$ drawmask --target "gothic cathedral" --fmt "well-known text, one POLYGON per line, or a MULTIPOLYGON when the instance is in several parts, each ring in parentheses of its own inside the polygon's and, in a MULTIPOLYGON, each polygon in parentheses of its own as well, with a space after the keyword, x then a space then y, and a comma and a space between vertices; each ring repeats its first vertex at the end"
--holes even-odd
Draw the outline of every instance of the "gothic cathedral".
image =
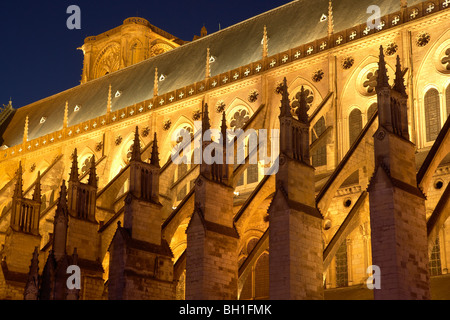
POLYGON ((209 35, 205 27, 190 41, 184 41, 138 17, 127 18, 122 25, 99 35, 88 37, 79 49, 85 54, 80 85, 15 110, 11 101, 0 112, 0 300, 204 300, 405 299, 409 300, 450 299, 450 173, 450 7, 450 0, 315 0, 297 0, 209 35), (374 27, 366 10, 372 4, 381 8, 381 17, 374 27), (260 156, 263 149, 276 157, 276 167, 260 156), (183 163, 174 162, 173 153, 182 149, 183 163), (80 271, 72 287, 68 270, 80 271), (208 137, 211 132, 221 133, 220 138, 208 137), (236 161, 240 149, 243 162, 236 161), (237 151, 231 158, 228 149, 237 151))

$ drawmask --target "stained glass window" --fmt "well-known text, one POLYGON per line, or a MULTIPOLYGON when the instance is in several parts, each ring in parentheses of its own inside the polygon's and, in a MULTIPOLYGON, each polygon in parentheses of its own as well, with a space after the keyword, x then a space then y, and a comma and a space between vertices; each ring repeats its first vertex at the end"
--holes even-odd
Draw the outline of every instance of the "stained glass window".
POLYGON ((345 240, 341 245, 336 253, 335 257, 336 261, 336 283, 337 287, 341 287, 348 286, 348 270, 347 249, 347 244, 345 240))
POLYGON ((361 112, 359 109, 355 109, 350 113, 349 118, 349 142, 351 147, 358 137, 363 127, 362 124, 362 117, 361 112))
POLYGON ((440 248, 439 237, 437 237, 431 252, 429 267, 430 269, 430 275, 432 276, 441 275, 442 273, 441 267, 440 248))
POLYGON ((425 115, 426 137, 426 142, 434 141, 437 137, 441 128, 440 106, 439 97, 439 92, 435 89, 429 89, 425 95, 424 101, 425 115))
POLYGON ((269 299, 269 254, 265 253, 264 252, 258 260, 255 267, 255 299, 269 299))

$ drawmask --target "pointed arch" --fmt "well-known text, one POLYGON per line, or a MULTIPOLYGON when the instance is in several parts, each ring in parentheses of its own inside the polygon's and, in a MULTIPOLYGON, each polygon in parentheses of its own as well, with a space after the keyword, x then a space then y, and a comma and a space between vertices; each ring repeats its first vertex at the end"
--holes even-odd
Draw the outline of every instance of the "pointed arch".
POLYGON ((362 114, 359 108, 353 108, 353 109, 349 114, 348 120, 349 140, 349 146, 352 146, 353 144, 356 140, 362 130, 363 127, 362 114))
POLYGON ((430 142, 435 140, 438 135, 441 128, 440 99, 439 95, 439 91, 435 88, 431 88, 426 91, 424 98, 425 125, 426 132, 425 139, 426 137, 426 142, 430 142))
POLYGON ((229 118, 232 113, 237 111, 237 109, 242 108, 243 108, 247 109, 251 117, 255 111, 250 105, 250 104, 238 97, 235 97, 229 105, 225 110, 227 117, 228 120, 229 118))
POLYGON ((313 100, 311 103, 311 108, 308 113, 311 114, 324 98, 313 82, 301 76, 297 76, 288 86, 289 90, 289 97, 291 102, 292 102, 297 99, 296 98, 296 94, 300 91, 302 86, 304 86, 306 90, 310 90, 312 94, 313 98, 313 100))
POLYGON ((136 64, 137 63, 143 60, 143 45, 141 41, 137 38, 135 38, 129 43, 131 43, 129 47, 129 59, 130 65, 136 64))
POLYGON ((112 42, 105 45, 98 56, 94 64, 93 75, 94 79, 101 77, 105 75, 119 70, 120 66, 120 44, 117 42, 112 42))

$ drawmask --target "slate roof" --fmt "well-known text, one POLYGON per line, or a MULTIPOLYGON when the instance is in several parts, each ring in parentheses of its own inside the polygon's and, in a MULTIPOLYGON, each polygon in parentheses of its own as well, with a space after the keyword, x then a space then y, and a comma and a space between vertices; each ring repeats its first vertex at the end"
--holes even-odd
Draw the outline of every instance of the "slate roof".
MULTIPOLYGON (((297 0, 172 50, 134 65, 28 105, 17 110, 3 135, 3 143, 9 147, 22 143, 24 125, 26 116, 29 115, 29 126, 28 139, 32 140, 62 129, 65 103, 69 100, 69 127, 89 120, 105 114, 109 87, 111 83, 113 96, 112 112, 152 98, 155 66, 167 79, 159 83, 159 95, 204 80, 205 76, 206 50, 210 47, 211 54, 217 60, 210 66, 212 76, 258 61, 262 58, 262 42, 264 25, 266 25, 269 39, 269 56, 279 53, 327 36, 327 22, 320 22, 321 15, 328 13, 328 0, 297 0), (118 98, 114 98, 114 93, 118 90, 123 94, 118 98), (81 105, 79 112, 74 112, 74 105, 81 105), (44 123, 40 123, 42 116, 47 118, 44 123)), ((368 7, 373 4, 380 6, 382 16, 400 11, 400 0, 340 0, 333 3, 335 33, 365 22, 370 15, 366 12, 368 7)), ((409 0, 409 7, 423 1, 420 0, 409 0)))

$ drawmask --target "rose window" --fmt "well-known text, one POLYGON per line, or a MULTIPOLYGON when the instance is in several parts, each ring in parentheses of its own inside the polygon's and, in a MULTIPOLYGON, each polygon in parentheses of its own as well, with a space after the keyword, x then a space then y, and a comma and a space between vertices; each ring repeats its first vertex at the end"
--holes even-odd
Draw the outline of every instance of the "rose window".
POLYGON ((368 79, 363 83, 363 87, 366 88, 368 94, 373 94, 375 93, 375 89, 377 85, 378 71, 370 72, 368 73, 366 78, 368 79))
POLYGON ((441 61, 444 66, 446 65, 446 70, 450 70, 450 48, 448 48, 445 53, 445 55, 442 59, 441 61))
POLYGON ((246 110, 243 109, 238 111, 234 114, 230 124, 231 128, 233 128, 233 130, 235 130, 243 128, 250 118, 248 113, 247 110, 246 110))

